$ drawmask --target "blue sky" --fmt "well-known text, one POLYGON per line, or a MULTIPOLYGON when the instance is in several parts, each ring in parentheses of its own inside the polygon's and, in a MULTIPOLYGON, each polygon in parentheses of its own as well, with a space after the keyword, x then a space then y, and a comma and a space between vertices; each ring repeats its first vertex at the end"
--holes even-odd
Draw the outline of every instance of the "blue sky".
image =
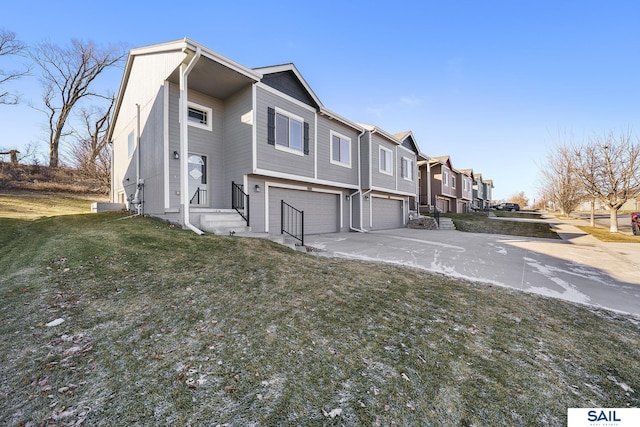
MULTIPOLYGON (((450 155, 454 168, 471 169, 494 181, 494 199, 502 199, 523 190, 530 199, 537 198, 540 171, 548 151, 560 140, 559 133, 572 133, 577 139, 629 128, 640 133, 640 1, 401 1, 378 3, 368 1, 276 2, 216 2, 111 1, 92 10, 75 1, 48 2, 39 1, 3 3, 0 27, 16 32, 18 38, 31 46, 46 40, 65 46, 73 38, 105 44, 123 44, 132 48, 188 37, 249 68, 293 62, 326 107, 352 120, 376 125, 392 133, 411 130, 423 152, 430 156, 450 155)), ((19 148, 46 136, 41 131, 47 117, 25 104, 40 102, 40 85, 34 76, 7 87, 22 92, 24 102, 21 106, 0 106, 0 148, 19 148)), ((117 91, 122 70, 114 70, 100 80, 101 87, 117 91)), ((0 59, 0 69, 10 69, 14 66, 6 59, 0 59)), ((47 146, 43 142, 40 151, 47 154, 47 146)))

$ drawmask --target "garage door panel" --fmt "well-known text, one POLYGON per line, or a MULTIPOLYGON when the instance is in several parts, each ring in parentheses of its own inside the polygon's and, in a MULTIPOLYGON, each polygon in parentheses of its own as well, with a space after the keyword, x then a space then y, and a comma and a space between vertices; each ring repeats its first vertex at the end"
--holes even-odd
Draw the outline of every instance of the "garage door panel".
POLYGON ((305 234, 313 234, 339 232, 339 195, 337 194, 298 190, 286 189, 274 187, 270 187, 269 192, 269 229, 271 233, 279 233, 281 225, 281 199, 298 210, 304 211, 304 230, 305 234))
POLYGON ((382 229, 399 228, 403 227, 403 216, 402 201, 393 199, 383 199, 374 197, 372 200, 372 228, 377 230, 382 229))

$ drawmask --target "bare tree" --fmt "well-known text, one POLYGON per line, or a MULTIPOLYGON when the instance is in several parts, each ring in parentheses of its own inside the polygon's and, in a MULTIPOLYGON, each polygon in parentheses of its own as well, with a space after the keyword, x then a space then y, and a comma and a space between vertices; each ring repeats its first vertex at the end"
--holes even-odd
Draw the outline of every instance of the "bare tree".
POLYGON ((568 216, 571 212, 575 210, 584 198, 586 194, 576 173, 573 150, 565 143, 563 143, 547 154, 547 160, 542 169, 542 198, 553 203, 560 211, 562 215, 568 216))
POLYGON ((520 204, 519 205, 523 208, 529 205, 529 200, 526 196, 524 191, 520 191, 522 192, 512 194, 508 199, 508 202, 520 204))
POLYGON ((88 177, 97 180, 104 186, 108 187, 110 181, 111 159, 110 145, 108 145, 107 132, 110 122, 111 112, 115 103, 115 94, 109 98, 109 104, 106 109, 94 106, 80 109, 81 121, 84 129, 75 131, 77 135, 77 143, 72 146, 71 153, 72 157, 78 169, 88 177))
POLYGON ((59 146, 62 139, 72 133, 66 128, 67 121, 74 107, 82 99, 88 97, 106 97, 92 90, 92 83, 104 70, 119 63, 125 56, 124 48, 113 46, 99 48, 92 42, 85 43, 72 39, 70 47, 60 47, 48 42, 40 44, 32 53, 32 58, 42 71, 41 81, 43 86, 43 93, 42 98, 44 105, 43 112, 48 116, 49 148, 49 167, 57 167, 59 163, 59 146))
MULTIPOLYGON (((18 70, 13 70, 5 71, 0 68, 0 104, 13 105, 18 103, 18 95, 17 95, 1 88, 7 82, 18 79, 29 74, 30 70, 28 66, 25 66, 18 70)), ((25 44, 16 39, 16 33, 0 28, 0 57, 9 56, 21 56, 25 55, 27 48, 25 44)))
POLYGON ((603 137, 595 135, 586 145, 575 149, 576 153, 575 157, 576 161, 577 173, 581 180, 584 187, 592 198, 600 200, 609 208, 610 216, 610 233, 618 233, 618 211, 626 201, 636 197, 640 194, 640 144, 632 142, 631 130, 622 133, 617 137, 611 132, 603 137))

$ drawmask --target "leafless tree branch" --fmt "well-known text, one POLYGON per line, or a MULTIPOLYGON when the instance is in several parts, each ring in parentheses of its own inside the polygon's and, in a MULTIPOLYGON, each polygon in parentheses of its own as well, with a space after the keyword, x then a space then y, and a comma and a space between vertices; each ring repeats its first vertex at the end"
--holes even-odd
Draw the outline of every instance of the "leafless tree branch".
MULTIPOLYGON (((24 56, 27 51, 27 46, 16 38, 16 33, 0 28, 0 57, 11 56, 24 56)), ((6 83, 20 78, 29 75, 30 71, 30 67, 25 65, 20 69, 7 71, 0 69, 0 88, 6 83)), ((9 105, 13 105, 19 103, 19 98, 18 94, 5 90, 0 92, 0 104, 9 105)))
POLYGON ((42 98, 48 118, 50 157, 49 163, 50 167, 57 167, 59 162, 59 146, 62 138, 72 132, 66 130, 67 121, 78 102, 84 98, 91 97, 106 97, 90 90, 96 78, 106 69, 120 63, 126 54, 123 48, 118 46, 110 46, 106 48, 100 48, 91 42, 85 43, 72 39, 70 47, 60 47, 49 42, 41 43, 32 53, 33 60, 42 71, 41 80, 43 87, 43 94, 42 98))

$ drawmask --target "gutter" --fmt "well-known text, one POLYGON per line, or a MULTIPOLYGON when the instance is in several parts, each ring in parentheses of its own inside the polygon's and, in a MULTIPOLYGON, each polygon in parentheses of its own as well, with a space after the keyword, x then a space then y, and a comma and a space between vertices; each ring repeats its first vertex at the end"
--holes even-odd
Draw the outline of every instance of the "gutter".
POLYGON ((353 198, 356 194, 360 194, 360 208, 359 212, 360 220, 360 225, 362 225, 362 215, 363 207, 361 187, 361 137, 366 133, 366 129, 363 128, 362 132, 357 136, 358 142, 357 150, 358 154, 357 158, 358 166, 358 190, 350 195, 350 224, 349 228, 351 231, 364 232, 366 233, 367 231, 361 228, 353 227, 353 216, 352 209, 353 198))
MULTIPOLYGON (((188 76, 201 56, 201 48, 198 46, 193 57, 185 67, 184 61, 180 66, 181 70, 180 75, 180 138, 181 168, 181 199, 183 211, 183 226, 202 236, 205 233, 190 223, 190 207, 188 179, 188 121, 187 117, 188 113, 188 76)), ((186 49, 182 50, 186 53, 186 49)))
POLYGON ((140 198, 140 190, 143 183, 140 177, 140 167, 141 163, 140 157, 141 143, 140 120, 140 105, 136 103, 136 191, 133 199, 131 203, 136 206, 137 215, 141 215, 142 211, 142 204, 143 202, 140 198))

